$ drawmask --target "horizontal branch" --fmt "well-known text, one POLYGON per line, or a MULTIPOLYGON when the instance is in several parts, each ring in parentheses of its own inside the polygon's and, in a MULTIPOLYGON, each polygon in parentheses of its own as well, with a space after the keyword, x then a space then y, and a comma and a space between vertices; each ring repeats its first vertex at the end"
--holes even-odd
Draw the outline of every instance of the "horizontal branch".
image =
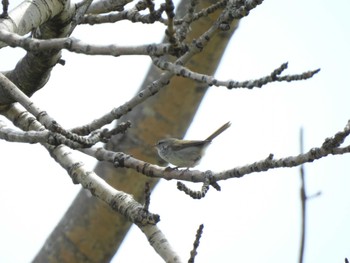
POLYGON ((84 146, 76 142, 70 140, 66 138, 60 134, 51 132, 47 130, 39 131, 26 131, 16 130, 10 127, 0 120, 0 138, 9 142, 30 143, 30 144, 37 143, 55 145, 64 144, 72 148, 80 148, 84 146))
MULTIPOLYGON (((107 161, 111 163, 116 167, 124 167, 133 169, 147 176, 155 178, 162 178, 168 180, 176 179, 181 181, 198 182, 206 183, 209 178, 210 184, 219 191, 220 189, 216 184, 216 182, 232 178, 239 178, 245 175, 257 172, 263 172, 277 168, 286 168, 295 167, 305 163, 311 162, 320 159, 329 155, 336 155, 348 153, 350 152, 350 145, 345 147, 338 147, 350 133, 350 120, 344 130, 335 134, 332 138, 327 138, 321 147, 313 148, 307 152, 296 156, 291 156, 278 159, 275 159, 272 153, 265 159, 243 166, 217 173, 210 171, 206 171, 204 172, 196 170, 181 169, 169 169, 169 167, 160 167, 157 165, 150 164, 121 152, 114 152, 106 150, 102 148, 94 148, 82 149, 83 152, 101 161, 107 161)), ((195 198, 200 198, 202 195, 200 196, 195 192, 195 198)))
POLYGON ((152 13, 146 14, 142 14, 138 11, 144 10, 146 8, 145 2, 140 1, 135 7, 128 10, 123 10, 117 13, 113 12, 114 13, 102 14, 86 14, 80 24, 87 24, 92 25, 106 23, 114 23, 119 21, 126 20, 130 21, 134 23, 152 24, 158 21, 163 21, 162 16, 163 11, 164 13, 164 6, 162 5, 158 10, 154 10, 152 13))
POLYGON ((120 56, 125 55, 137 55, 158 56, 171 53, 172 52, 170 44, 149 44, 137 46, 119 46, 115 44, 100 45, 87 43, 73 37, 60 38, 46 39, 48 40, 37 39, 23 36, 0 29, 0 40, 12 47, 20 47, 28 51, 38 51, 59 50, 64 49, 78 54, 95 55, 120 56))
POLYGON ((121 11, 123 10, 125 5, 133 1, 131 0, 100 0, 92 3, 87 11, 87 13, 92 14, 96 14, 105 13, 113 11, 121 11))
POLYGON ((47 144, 52 146, 56 146, 62 144, 67 146, 72 149, 84 148, 93 146, 99 142, 106 142, 114 135, 121 133, 125 133, 126 129, 130 127, 130 122, 122 123, 118 124, 117 127, 111 130, 106 129, 90 132, 88 137, 82 137, 75 134, 69 132, 59 127, 59 132, 54 132, 49 130, 35 131, 31 130, 27 131, 18 130, 11 127, 4 122, 0 120, 0 139, 10 142, 26 143, 35 144, 33 143, 47 144))

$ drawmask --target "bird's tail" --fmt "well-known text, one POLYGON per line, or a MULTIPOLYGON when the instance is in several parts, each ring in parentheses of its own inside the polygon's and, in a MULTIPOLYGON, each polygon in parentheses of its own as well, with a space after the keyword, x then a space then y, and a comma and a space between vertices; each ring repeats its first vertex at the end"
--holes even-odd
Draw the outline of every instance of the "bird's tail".
POLYGON ((226 130, 228 128, 232 125, 231 124, 230 122, 227 122, 206 139, 207 141, 211 141, 216 137, 226 130))

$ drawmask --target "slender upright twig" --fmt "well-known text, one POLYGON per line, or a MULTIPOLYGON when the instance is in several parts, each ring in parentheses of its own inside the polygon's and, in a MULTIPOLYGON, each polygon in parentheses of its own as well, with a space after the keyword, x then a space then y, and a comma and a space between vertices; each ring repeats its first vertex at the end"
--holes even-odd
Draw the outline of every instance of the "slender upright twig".
POLYGON ((191 254, 190 259, 189 258, 188 263, 193 263, 195 262, 195 258, 197 254, 197 250, 199 246, 200 242, 200 238, 202 237, 204 225, 202 223, 197 230, 196 238, 193 244, 193 249, 190 254, 191 254))
MULTIPOLYGON (((306 217, 306 198, 305 179, 304 170, 304 166, 303 163, 300 167, 301 185, 300 191, 301 205, 302 210, 301 213, 302 218, 301 222, 302 226, 301 231, 300 253, 299 254, 299 263, 303 263, 304 252, 305 244, 305 237, 306 217)), ((303 151, 303 130, 301 127, 300 132, 300 152, 302 155, 303 151)))

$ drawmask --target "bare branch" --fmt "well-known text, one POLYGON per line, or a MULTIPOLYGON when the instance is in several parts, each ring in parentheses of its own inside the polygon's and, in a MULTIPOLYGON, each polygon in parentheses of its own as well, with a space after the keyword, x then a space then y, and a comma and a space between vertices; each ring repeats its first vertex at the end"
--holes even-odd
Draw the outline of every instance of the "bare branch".
MULTIPOLYGON (((295 167, 305 163, 320 159, 329 155, 336 155, 350 152, 350 145, 342 148, 339 147, 330 149, 326 147, 314 148, 310 149, 308 152, 294 156, 275 159, 272 153, 266 159, 259 161, 240 167, 238 167, 218 173, 214 173, 209 171, 203 172, 196 170, 191 170, 167 169, 167 167, 161 167, 144 162, 133 157, 120 152, 114 152, 108 151, 102 148, 96 148, 82 149, 83 152, 100 160, 101 160, 113 163, 115 167, 124 167, 133 169, 147 176, 155 178, 163 178, 167 180, 177 179, 177 180, 193 182, 206 182, 209 178, 210 184, 217 188, 216 182, 233 178, 239 178, 255 172, 264 172, 271 169, 280 168, 295 167), (212 176, 208 177, 208 174, 212 174, 212 176)), ((348 134, 350 127, 349 122, 346 126, 343 132, 338 132, 334 138, 338 138, 337 134, 348 134)))
POLYGON ((165 7, 165 12, 168 18, 168 22, 166 31, 165 32, 166 37, 168 38, 169 43, 173 45, 176 48, 179 44, 179 40, 177 37, 176 32, 174 26, 174 19, 175 15, 174 10, 175 8, 172 0, 166 0, 164 5, 165 7))
POLYGON ((47 130, 41 131, 27 131, 25 132, 8 127, 4 122, 0 121, 0 138, 10 142, 31 143, 36 143, 47 144, 55 146, 61 144, 66 145, 73 149, 84 147, 85 146, 73 141, 68 139, 61 134, 52 132, 47 130))
MULTIPOLYGON (((187 35, 191 30, 190 26, 191 24, 194 20, 193 16, 194 16, 195 7, 198 5, 198 1, 196 0, 191 0, 188 6, 187 11, 185 14, 184 18, 180 21, 182 21, 177 28, 176 32, 177 36, 178 34, 179 42, 183 42, 186 39, 187 35)), ((175 25, 176 20, 174 20, 171 22, 175 25)), ((167 24, 169 24, 169 21, 166 21, 167 24)))
POLYGON ((163 259, 166 262, 176 263, 180 263, 181 261, 180 257, 177 254, 170 245, 167 239, 160 229, 155 225, 148 224, 148 225, 143 226, 139 226, 141 230, 145 235, 146 236, 149 243, 155 250, 163 259))
POLYGON ((209 181, 205 181, 202 186, 201 191, 194 191, 187 187, 186 185, 179 181, 178 183, 177 181, 177 186, 178 190, 182 191, 186 194, 193 198, 194 199, 200 199, 204 197, 209 189, 209 181))
POLYGON ((28 96, 23 92, 11 81, 0 72, 0 86, 2 91, 8 96, 12 98, 12 100, 17 102, 21 104, 26 110, 32 114, 46 127, 50 127, 52 124, 53 119, 49 117, 46 112, 42 110, 32 102, 28 96))
MULTIPOLYGON (((70 26, 70 21, 75 10, 74 7, 70 6, 70 2, 64 2, 67 4, 62 6, 60 1, 48 2, 44 5, 35 1, 25 2, 10 12, 11 21, 14 23, 19 19, 18 24, 12 26, 24 27, 17 30, 12 30, 9 26, 5 26, 5 23, 0 23, 0 29, 9 32, 15 32, 21 35, 29 32, 25 30, 31 30, 33 36, 40 38, 49 38, 66 36, 70 26), (23 15, 18 19, 19 14, 23 15), (40 13, 40 16, 36 14, 40 13), (36 20, 30 20, 35 18, 36 20)), ((58 63, 62 63, 60 50, 43 51, 34 52, 29 52, 17 63, 16 68, 3 74, 21 89, 27 96, 31 96, 45 85, 49 79, 52 68, 58 63)), ((9 104, 14 102, 12 99, 5 96, 4 92, 0 88, 0 104, 9 104)), ((0 42, 0 46, 4 46, 4 42, 0 42)))
POLYGON ((285 81, 289 82, 299 80, 305 80, 310 78, 320 71, 320 69, 310 71, 295 75, 279 76, 288 66, 288 62, 283 64, 272 72, 270 75, 254 80, 240 82, 232 80, 222 81, 216 79, 212 76, 202 74, 194 72, 180 65, 177 65, 166 60, 158 57, 153 57, 153 63, 160 68, 171 72, 177 75, 204 83, 210 86, 224 86, 229 89, 238 88, 246 88, 251 89, 255 87, 261 88, 264 85, 268 84, 268 83, 285 81))
POLYGON ((76 27, 82 20, 84 16, 87 11, 93 0, 84 0, 78 5, 74 16, 72 17, 69 30, 67 33, 67 35, 69 35, 73 32, 76 27))
MULTIPOLYGON (((112 111, 84 126, 88 126, 90 130, 95 130, 100 128, 105 125, 110 123, 115 120, 118 119, 125 114, 133 109, 137 105, 145 101, 145 100, 159 92, 159 91, 169 83, 170 79, 174 76, 174 72, 164 72, 159 79, 154 81, 150 84, 143 90, 139 92, 136 96, 129 101, 125 103, 117 108, 112 109, 112 111)), ((202 51, 205 46, 207 45, 211 38, 220 28, 221 23, 227 20, 223 20, 224 15, 221 15, 212 26, 190 45, 186 53, 176 60, 175 64, 184 65, 196 54, 202 51)), ((257 5, 247 5, 248 10, 253 8, 257 5)), ((242 13, 242 10, 238 10, 237 12, 242 15, 246 15, 246 12, 242 13)), ((75 128, 80 130, 80 127, 75 128)))
MULTIPOLYGON (((302 222, 301 233, 300 251, 299 254, 299 263, 303 263, 304 255, 305 244, 306 226, 306 193, 305 180, 304 167, 303 163, 300 167, 301 186, 300 189, 301 209, 301 224, 302 222)), ((300 132, 300 153, 303 153, 303 130, 301 127, 300 132)))
POLYGON ((87 11, 88 14, 94 14, 107 13, 113 11, 122 11, 124 10, 124 6, 129 3, 133 1, 131 0, 101 0, 92 3, 87 11))
MULTIPOLYGON (((37 27, 38 27, 46 22, 56 16, 63 11, 65 7, 64 5, 66 2, 62 1, 48 0, 45 5, 41 4, 43 2, 36 0, 31 1, 25 1, 10 11, 8 15, 11 19, 0 20, 0 29, 19 34, 20 35, 24 35, 30 32, 37 27), (40 13, 40 15, 36 14, 40 13)), ((4 43, 0 42, 0 48, 5 47, 4 43)))
POLYGON ((9 1, 7 0, 2 0, 3 11, 1 15, 0 14, 0 19, 7 18, 8 18, 8 13, 9 1))
POLYGON ((197 254, 197 250, 199 246, 200 242, 200 238, 202 237, 204 225, 202 224, 201 224, 198 229, 197 231, 196 238, 193 244, 193 249, 190 254, 191 254, 190 259, 188 261, 189 263, 193 263, 195 262, 195 258, 197 254))
MULTIPOLYGON (((150 244, 161 257, 168 262, 181 262, 179 257, 173 249, 160 229, 155 225, 160 219, 159 215, 148 212, 143 206, 134 200, 132 196, 116 189, 109 185, 106 181, 102 179, 95 173, 88 170, 82 162, 78 160, 70 149, 63 145, 55 147, 44 145, 51 155, 67 172, 72 179, 73 183, 80 184, 93 195, 107 204, 114 210, 121 214, 137 225, 146 236, 150 244)), ((30 129, 39 130, 43 128, 41 124, 33 118, 30 114, 19 109, 17 105, 14 104, 6 110, 1 113, 15 123, 22 129, 30 129)))
MULTIPOLYGON (((167 240, 159 228, 155 225, 160 219, 158 215, 146 211, 143 206, 135 201, 132 196, 117 190, 108 184, 93 172, 86 169, 84 164, 75 158, 73 153, 65 146, 62 145, 57 147, 46 147, 54 158, 67 172, 71 177, 74 183, 78 183, 91 192, 95 196, 106 203, 114 210, 128 218, 130 221, 135 223, 146 235, 150 243, 161 257, 165 259, 168 262, 181 262, 175 251, 171 247, 167 240)), ((16 118, 19 125, 28 123, 27 119, 31 118, 32 127, 39 128, 42 126, 27 114, 21 114, 20 110, 12 104, 12 107, 3 114, 11 119, 16 118)))
POLYGON ((145 197, 145 201, 144 208, 147 212, 149 209, 150 201, 151 191, 149 182, 148 181, 145 185, 145 191, 144 189, 145 197))
POLYGON ((178 183, 177 181, 177 186, 178 190, 182 191, 194 199, 199 199, 204 198, 209 189, 209 186, 212 185, 215 189, 219 191, 221 190, 214 178, 211 171, 207 171, 204 173, 206 178, 205 178, 202 186, 200 191, 194 191, 187 187, 186 185, 179 181, 178 183))
MULTIPOLYGON (((105 181, 93 172, 88 170, 83 163, 76 158, 73 153, 68 147, 61 145, 55 147, 44 144, 45 148, 49 151, 51 155, 67 172, 75 184, 80 184, 91 192, 95 196, 106 203, 114 210, 120 213, 129 219, 130 221, 143 226, 149 224, 155 224, 160 220, 158 215, 150 213, 144 210, 142 205, 135 201, 132 196, 117 190, 111 186, 105 181)), ((14 104, 8 109, 1 113, 11 121, 16 120, 16 125, 25 130, 29 128, 37 130, 43 129, 42 125, 31 117, 29 114, 24 113, 14 104), (23 126, 30 122, 32 127, 23 126)))
POLYGON ((8 32, 4 30, 0 30, 0 41, 2 41, 13 47, 20 47, 28 51, 42 51, 59 50, 64 49, 78 54, 95 55, 120 56, 125 55, 139 55, 158 56, 166 54, 173 54, 173 47, 169 44, 147 44, 139 46, 119 46, 115 44, 99 45, 86 43, 83 41, 73 37, 63 38, 53 38, 46 40, 37 39, 20 36, 16 34, 8 32))
MULTIPOLYGON (((41 109, 33 102, 15 85, 0 72, 0 86, 7 94, 13 98, 13 100, 18 102, 41 123, 44 127, 53 132, 52 134, 48 132, 36 135, 32 134, 27 134, 31 136, 31 140, 25 141, 30 143, 39 142, 46 142, 54 145, 65 144, 73 148, 73 149, 85 147, 90 147, 95 144, 102 141, 105 142, 111 138, 111 136, 124 131, 130 126, 130 123, 123 124, 120 126, 110 131, 106 129, 102 131, 94 130, 89 133, 90 136, 86 138, 65 129, 60 125, 45 111, 41 109)), ((25 142, 22 134, 15 133, 11 132, 5 136, 8 140, 25 142)), ((85 127, 81 128, 84 130, 85 127)))
POLYGON ((138 11, 144 10, 150 6, 140 0, 134 7, 129 10, 124 10, 120 12, 116 13, 111 13, 100 15, 88 14, 82 19, 81 24, 87 24, 92 25, 106 23, 113 23, 124 20, 128 20, 134 23, 152 24, 157 21, 164 21, 161 17, 162 14, 165 10, 165 6, 161 5, 159 9, 153 11, 148 14, 142 14, 138 11))
MULTIPOLYGON (((192 11, 191 8, 193 8, 195 1, 196 0, 192 0, 190 4, 191 5, 185 17, 181 19, 176 19, 174 22, 175 25, 180 25, 184 23, 191 23, 201 18, 201 17, 205 17, 216 11, 225 7, 227 3, 227 0, 223 0, 216 3, 204 9, 203 9, 196 13, 191 13, 195 10, 192 11), (189 17, 187 14, 191 14, 189 17)), ((167 24, 168 22, 167 20, 163 21, 167 24)))

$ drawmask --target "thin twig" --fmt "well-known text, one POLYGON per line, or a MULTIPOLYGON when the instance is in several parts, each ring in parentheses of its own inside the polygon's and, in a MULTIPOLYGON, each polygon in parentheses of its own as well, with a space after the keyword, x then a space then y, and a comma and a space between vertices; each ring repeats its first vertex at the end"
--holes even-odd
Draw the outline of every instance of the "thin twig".
POLYGON ((203 233, 203 230, 204 226, 205 225, 201 224, 198 229, 197 231, 196 238, 193 245, 193 249, 190 254, 190 259, 187 261, 190 263, 194 263, 196 255, 197 255, 197 250, 199 246, 200 242, 200 239, 203 233))
MULTIPOLYGON (((300 246, 299 259, 299 263, 303 263, 305 244, 305 238, 306 218, 306 197, 305 180, 304 167, 303 163, 300 167, 301 186, 300 188, 301 208, 301 237, 300 246)), ((300 132, 300 153, 303 154, 303 130, 301 127, 300 132)))
POLYGON ((151 183, 147 182, 145 183, 145 187, 144 191, 145 197, 144 210, 147 211, 149 210, 150 202, 150 197, 151 193, 150 184, 151 183))
POLYGON ((1 15, 0 14, 0 19, 4 18, 8 18, 8 13, 9 1, 7 0, 2 0, 3 11, 1 15))

